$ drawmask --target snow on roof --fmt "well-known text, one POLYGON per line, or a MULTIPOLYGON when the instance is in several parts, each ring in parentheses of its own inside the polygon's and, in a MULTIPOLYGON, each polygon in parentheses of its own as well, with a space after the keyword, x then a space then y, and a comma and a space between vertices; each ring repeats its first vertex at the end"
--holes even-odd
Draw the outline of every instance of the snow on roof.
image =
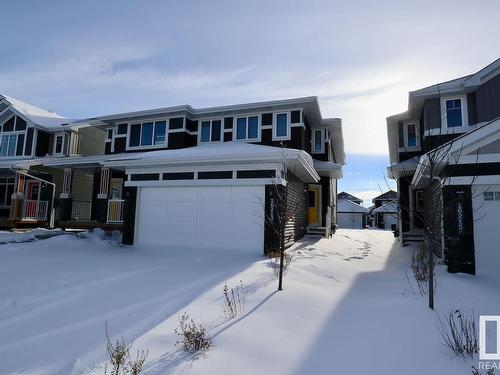
POLYGON ((391 201, 393 202, 389 202, 373 210, 373 213, 397 213, 398 211, 398 207, 397 202, 391 201))
POLYGON ((373 202, 377 200, 386 200, 390 199, 392 200, 397 199, 397 192, 393 191, 394 190, 390 190, 372 199, 372 203, 373 202))
POLYGON ((342 168, 339 164, 331 162, 317 160, 313 160, 314 166, 314 167, 318 172, 321 176, 325 176, 338 179, 342 177, 342 168))
POLYGON ((70 120, 53 112, 45 110, 11 97, 4 95, 0 95, 0 100, 5 100, 15 110, 25 117, 34 124, 40 126, 44 128, 57 128, 61 126, 70 122, 70 120))
POLYGON ((419 163, 419 156, 415 156, 399 163, 394 164, 387 168, 388 177, 392 179, 396 179, 405 176, 409 175, 413 175, 419 163))
POLYGON ((337 199, 345 199, 350 200, 356 202, 363 202, 363 200, 348 193, 343 191, 337 194, 337 199))
POLYGON ((337 201, 337 212, 351 212, 368 213, 369 211, 370 210, 350 200, 346 199, 340 199, 338 200, 337 201))
POLYGON ((314 182, 319 180, 320 178, 313 166, 313 158, 306 152, 301 150, 271 146, 259 145, 242 142, 226 142, 215 144, 205 144, 194 147, 170 150, 162 150, 139 153, 139 154, 117 157, 104 162, 103 165, 128 167, 139 166, 193 164, 235 162, 243 163, 250 162, 254 163, 259 162, 280 162, 284 161, 289 169, 297 168, 297 175, 307 182, 314 182))

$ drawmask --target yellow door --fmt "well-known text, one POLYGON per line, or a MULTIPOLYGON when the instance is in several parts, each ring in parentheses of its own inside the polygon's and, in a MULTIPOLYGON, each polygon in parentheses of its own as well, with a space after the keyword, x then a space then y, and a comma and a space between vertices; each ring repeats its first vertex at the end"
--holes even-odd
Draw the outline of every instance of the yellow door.
POLYGON ((308 199, 308 209, 309 225, 319 225, 319 212, 320 192, 320 188, 313 186, 309 186, 308 199))

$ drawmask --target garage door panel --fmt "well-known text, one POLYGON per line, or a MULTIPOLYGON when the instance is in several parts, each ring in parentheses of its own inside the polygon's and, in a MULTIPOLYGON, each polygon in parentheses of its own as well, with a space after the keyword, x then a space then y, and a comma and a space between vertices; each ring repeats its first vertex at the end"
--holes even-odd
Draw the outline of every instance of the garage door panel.
POLYGON ((222 202, 201 201, 198 203, 199 213, 200 217, 216 218, 221 217, 227 217, 230 209, 230 202, 226 201, 222 202))
POLYGON ((354 229, 362 229, 362 214, 354 213, 339 212, 337 215, 337 224, 339 228, 354 229))
MULTIPOLYGON (((169 202, 196 202, 198 193, 196 188, 190 187, 182 187, 184 188, 168 189, 165 193, 169 202)), ((159 190, 163 190, 160 187, 159 190)))
POLYGON ((263 208, 264 186, 242 187, 238 186, 230 187, 211 187, 142 187, 139 196, 140 202, 138 206, 137 241, 140 245, 145 243, 168 247, 177 247, 231 249, 251 249, 262 251, 263 247, 263 208))
POLYGON ((187 202, 168 202, 166 209, 168 216, 174 217, 188 217, 195 218, 197 211, 197 205, 196 201, 191 201, 187 202))

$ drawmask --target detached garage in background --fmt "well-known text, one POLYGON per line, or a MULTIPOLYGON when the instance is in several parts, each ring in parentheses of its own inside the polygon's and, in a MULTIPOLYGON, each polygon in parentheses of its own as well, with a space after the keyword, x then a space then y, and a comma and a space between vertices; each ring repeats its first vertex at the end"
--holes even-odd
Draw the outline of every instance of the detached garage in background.
POLYGON ((375 227, 380 229, 391 230, 397 228, 398 224, 398 207, 397 202, 389 202, 377 208, 373 212, 375 219, 375 227))
POLYGON ((338 228, 353 229, 364 229, 366 226, 366 216, 369 211, 368 209, 350 200, 346 199, 339 199, 337 202, 337 220, 338 228))

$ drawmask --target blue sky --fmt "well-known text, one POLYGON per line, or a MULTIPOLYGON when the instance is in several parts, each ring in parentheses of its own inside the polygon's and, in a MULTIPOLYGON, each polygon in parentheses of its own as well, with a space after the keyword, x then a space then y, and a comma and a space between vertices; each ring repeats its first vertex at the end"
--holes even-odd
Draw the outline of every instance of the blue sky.
POLYGON ((408 91, 474 72, 500 56, 500 46, 498 42, 500 5, 497 0, 389 1, 270 1, 88 1, 9 1, 2 5, 2 51, 0 57, 0 92, 74 118, 187 103, 196 107, 314 95, 318 96, 324 117, 342 117, 347 157, 344 180, 340 180, 340 188, 368 198, 385 183, 382 177, 388 162, 385 117, 405 110, 408 91))

